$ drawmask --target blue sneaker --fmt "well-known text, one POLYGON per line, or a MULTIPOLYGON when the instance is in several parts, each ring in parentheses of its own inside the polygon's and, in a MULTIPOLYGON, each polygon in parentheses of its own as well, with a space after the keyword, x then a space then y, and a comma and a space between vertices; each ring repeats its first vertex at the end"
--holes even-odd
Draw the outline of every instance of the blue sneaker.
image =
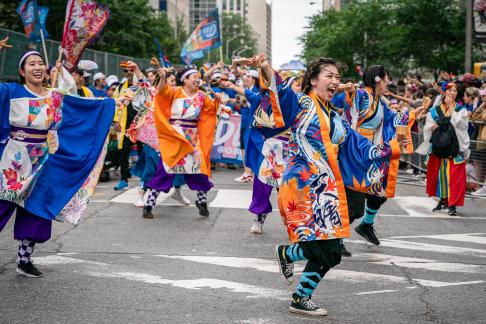
POLYGON ((120 180, 118 184, 114 187, 114 190, 120 190, 128 188, 128 184, 127 181, 123 180, 120 180))

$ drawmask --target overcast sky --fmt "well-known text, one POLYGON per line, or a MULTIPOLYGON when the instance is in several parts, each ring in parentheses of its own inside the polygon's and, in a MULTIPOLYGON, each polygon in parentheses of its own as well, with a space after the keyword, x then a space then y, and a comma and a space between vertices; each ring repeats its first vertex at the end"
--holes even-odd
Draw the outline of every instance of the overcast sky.
POLYGON ((304 27, 308 25, 308 21, 307 17, 312 16, 322 10, 322 0, 272 0, 272 64, 275 68, 293 59, 300 54, 302 49, 297 38, 302 35, 305 31, 304 27))

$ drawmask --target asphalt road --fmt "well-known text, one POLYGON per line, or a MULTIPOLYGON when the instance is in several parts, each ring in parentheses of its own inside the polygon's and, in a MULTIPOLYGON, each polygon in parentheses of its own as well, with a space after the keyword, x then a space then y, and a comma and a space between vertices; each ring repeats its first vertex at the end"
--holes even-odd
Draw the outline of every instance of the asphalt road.
MULTIPOLYGON (((309 323, 486 323, 486 200, 468 200, 459 217, 430 213, 434 200, 424 197, 424 188, 415 185, 399 184, 397 197, 385 204, 375 226, 382 241, 382 246, 369 246, 355 232, 345 245, 354 254, 328 273, 317 289, 313 298, 328 310, 329 316, 322 318, 310 318, 289 313, 288 308, 295 285, 288 286, 280 279, 273 253, 274 244, 287 242, 287 235, 276 210, 268 216, 263 235, 253 235, 248 232, 253 218, 246 209, 251 195, 251 184, 237 184, 233 180, 241 171, 218 170, 214 176, 215 188, 209 195, 211 216, 207 219, 199 217, 194 206, 182 207, 169 198, 154 210, 155 219, 149 220, 141 218, 141 210, 133 205, 136 192, 136 179, 130 182, 132 189, 119 193, 112 189, 114 183, 100 184, 84 218, 79 226, 55 222, 52 240, 35 248, 34 261, 45 274, 40 280, 22 277, 15 273, 16 242, 12 238, 13 220, 0 235, 0 323, 309 323)), ((183 193, 193 202, 196 195, 185 188, 183 193)), ((276 209, 276 192, 271 198, 276 209)))

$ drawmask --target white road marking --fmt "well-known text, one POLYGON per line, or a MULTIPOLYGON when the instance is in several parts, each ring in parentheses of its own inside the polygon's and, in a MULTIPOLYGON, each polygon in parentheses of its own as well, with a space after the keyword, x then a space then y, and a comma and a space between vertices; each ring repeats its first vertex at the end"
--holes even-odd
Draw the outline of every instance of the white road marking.
POLYGON ((440 219, 461 220, 486 220, 486 217, 478 217, 456 216, 451 216, 443 214, 437 213, 432 213, 428 214, 396 214, 378 214, 379 217, 395 217, 416 218, 425 218, 440 219))
POLYGON ((461 242, 465 242, 479 244, 486 244, 486 236, 479 236, 482 235, 486 235, 486 233, 465 233, 463 234, 450 234, 430 235, 408 236, 398 236, 392 238, 397 238, 401 239, 406 238, 428 238, 432 239, 445 240, 461 242))
POLYGON ((376 291, 370 291, 366 292, 354 293, 354 295, 364 295, 379 294, 391 292, 396 292, 400 290, 378 290, 376 291))
MULTIPOLYGON (((254 269, 259 271, 277 273, 279 272, 276 261, 264 259, 249 258, 202 256, 168 255, 154 255, 160 257, 209 264, 234 268, 247 268, 254 269)), ((374 281, 380 283, 384 281, 388 281, 393 283, 406 284, 410 283, 407 278, 389 275, 371 273, 337 269, 331 269, 325 276, 326 280, 334 280, 345 281, 354 283, 374 281)), ((438 281, 418 279, 411 280, 424 286, 433 287, 442 287, 465 284, 470 284, 470 282, 461 282, 451 283, 438 281)), ((302 271, 303 267, 299 264, 296 264, 295 272, 302 271)))
MULTIPOLYGON (((137 200, 139 196, 138 192, 138 188, 132 188, 127 190, 121 194, 115 197, 110 200, 111 202, 120 203, 128 203, 132 204, 137 200)), ((167 199, 168 195, 167 193, 161 192, 158 197, 157 202, 159 204, 161 204, 167 199)))
POLYGON ((362 254, 353 254, 353 261, 359 261, 361 260, 375 264, 384 265, 396 266, 408 268, 447 272, 470 273, 486 273, 486 266, 482 265, 478 265, 458 263, 453 263, 441 262, 433 260, 409 257, 405 257, 382 254, 368 253, 364 253, 362 254))
MULTIPOLYGON (((415 242, 408 241, 404 241, 392 239, 380 239, 381 244, 379 245, 382 246, 403 249, 420 251, 435 252, 442 253, 463 255, 477 257, 486 257, 486 250, 449 246, 415 242)), ((345 242, 361 244, 367 244, 367 242, 359 240, 345 240, 345 242)))
POLYGON ((107 264, 105 263, 90 261, 74 258, 65 257, 61 255, 48 255, 50 256, 38 257, 33 257, 35 264, 42 265, 57 265, 80 264, 85 264, 102 266, 106 266, 107 264))
POLYGON ((150 284, 169 285, 181 288, 198 290, 203 288, 208 289, 227 289, 232 292, 239 293, 243 293, 247 294, 247 298, 272 298, 282 300, 288 300, 290 293, 287 291, 268 288, 236 282, 229 281, 210 278, 205 278, 189 280, 172 280, 149 274, 144 273, 124 272, 103 273, 99 272, 89 272, 89 274, 96 277, 113 278, 119 278, 134 281, 142 282, 150 284))
POLYGON ((219 189, 216 196, 214 200, 209 203, 210 207, 227 208, 248 209, 251 203, 252 199, 252 190, 237 190, 219 189))
POLYGON ((398 196, 394 197, 394 201, 404 210, 410 215, 417 215, 428 216, 432 213, 432 209, 437 205, 437 202, 431 198, 427 197, 407 196, 398 196))
MULTIPOLYGON (((453 216, 437 213, 433 213, 427 209, 429 206, 435 207, 433 199, 422 197, 396 197, 391 201, 397 201, 398 205, 408 214, 380 214, 379 217, 399 217, 422 218, 448 219, 455 220, 469 219, 470 220, 486 220, 486 217, 469 217, 453 216), (417 198, 422 199, 417 203, 417 198), (423 202, 427 205, 425 209, 423 202)), ((209 207, 218 208, 241 209, 248 209, 252 199, 252 190, 216 189, 217 193, 215 199, 209 203, 209 207)), ((133 204, 138 198, 138 188, 132 188, 109 200, 92 200, 89 202, 98 203, 114 202, 116 203, 133 204)), ((157 204, 167 206, 182 206, 178 203, 168 199, 168 195, 162 192, 157 199, 157 204)), ((273 211, 279 213, 278 209, 274 207, 273 211)), ((194 207, 194 204, 191 205, 182 207, 194 207)))

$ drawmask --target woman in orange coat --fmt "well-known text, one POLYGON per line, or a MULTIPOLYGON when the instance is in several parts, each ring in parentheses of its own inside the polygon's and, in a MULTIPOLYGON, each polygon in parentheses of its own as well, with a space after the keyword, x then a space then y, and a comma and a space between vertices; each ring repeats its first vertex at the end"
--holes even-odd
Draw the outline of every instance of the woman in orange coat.
POLYGON ((192 68, 186 68, 177 74, 177 80, 180 86, 175 88, 169 87, 165 80, 165 73, 164 69, 159 69, 160 81, 158 87, 158 92, 155 97, 155 119, 162 162, 155 175, 147 185, 149 190, 146 204, 143 210, 143 218, 153 218, 152 210, 156 203, 156 198, 161 191, 168 192, 172 185, 174 178, 177 174, 183 174, 189 189, 197 191, 197 200, 195 204, 201 216, 208 217, 209 213, 207 206, 207 193, 213 186, 209 179, 211 169, 210 162, 210 154, 213 144, 216 121, 216 113, 221 99, 217 95, 213 101, 206 93, 199 89, 200 79, 198 71, 192 68))

